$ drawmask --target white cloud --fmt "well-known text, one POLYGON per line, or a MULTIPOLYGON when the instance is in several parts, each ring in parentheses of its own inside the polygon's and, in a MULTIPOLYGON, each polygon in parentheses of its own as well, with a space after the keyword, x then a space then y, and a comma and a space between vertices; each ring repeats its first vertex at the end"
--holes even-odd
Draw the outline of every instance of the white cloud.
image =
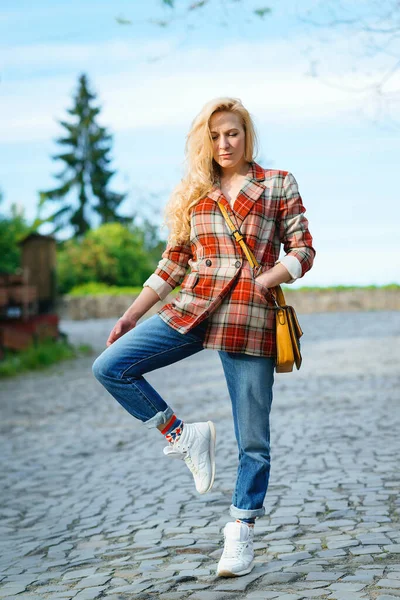
POLYGON ((128 43, 118 40, 109 40, 99 43, 39 43, 14 47, 2 48, 1 59, 3 69, 9 69, 16 73, 20 70, 35 68, 39 70, 54 67, 61 69, 68 67, 74 70, 84 63, 87 67, 110 63, 116 61, 129 64, 133 61, 141 60, 145 56, 152 56, 172 51, 172 42, 168 40, 153 39, 142 42, 128 43))
MULTIPOLYGON (((316 79, 304 75, 307 65, 306 61, 296 50, 297 43, 289 44, 285 41, 264 41, 233 43, 217 48, 194 48, 174 53, 172 40, 149 40, 141 44, 118 41, 109 41, 99 44, 85 44, 39 45, 10 48, 3 59, 6 66, 5 77, 3 81, 2 142, 16 142, 46 140, 53 138, 61 132, 56 120, 65 116, 65 109, 71 105, 71 95, 75 91, 77 75, 84 71, 88 73, 93 88, 98 94, 102 108, 101 119, 112 131, 124 131, 137 128, 175 125, 187 127, 204 102, 215 96, 230 95, 240 97, 259 123, 313 123, 351 119, 360 104, 360 97, 322 84, 316 79), (161 62, 147 63, 147 57, 168 54, 161 62), (20 69, 30 71, 29 77, 17 78, 20 69), (45 69, 52 69, 58 74, 43 76, 45 69)), ((356 75, 343 73, 341 84, 354 83, 356 75)), ((357 75, 359 85, 363 84, 363 76, 357 75)))

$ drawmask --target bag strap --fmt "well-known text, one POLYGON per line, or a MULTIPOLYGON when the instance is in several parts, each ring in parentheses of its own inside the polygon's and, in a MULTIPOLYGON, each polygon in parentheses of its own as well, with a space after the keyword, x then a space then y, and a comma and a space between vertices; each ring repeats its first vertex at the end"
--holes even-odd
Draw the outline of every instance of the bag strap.
MULTIPOLYGON (((258 262, 251 249, 247 245, 239 228, 238 230, 230 217, 224 205, 218 200, 218 205, 230 229, 235 240, 239 243, 253 270, 253 280, 260 273, 262 264, 261 266, 258 262)), ((278 285, 272 288, 268 288, 272 296, 277 307, 284 306, 286 305, 286 303, 284 295, 280 285, 278 285)))
POLYGON ((258 275, 261 269, 261 266, 258 262, 251 249, 247 245, 244 240, 244 238, 240 231, 236 227, 230 217, 226 209, 221 202, 217 202, 223 215, 237 242, 241 245, 242 249, 246 256, 253 270, 253 278, 254 276, 254 271, 256 271, 256 276, 258 275))

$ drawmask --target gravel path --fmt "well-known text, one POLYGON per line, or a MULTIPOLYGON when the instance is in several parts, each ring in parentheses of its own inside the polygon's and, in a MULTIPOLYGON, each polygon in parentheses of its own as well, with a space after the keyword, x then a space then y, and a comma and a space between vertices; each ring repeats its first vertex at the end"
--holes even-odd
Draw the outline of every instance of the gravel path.
POLYGON ((218 353, 209 349, 146 376, 182 418, 191 421, 213 419, 217 429, 217 473, 213 491, 201 497, 196 493, 191 475, 182 461, 170 461, 162 455, 163 437, 156 431, 149 431, 127 413, 92 376, 91 365, 102 349, 115 320, 63 321, 60 326, 74 343, 87 342, 94 346, 96 355, 59 364, 44 371, 2 381, 0 535, 0 599, 108 599, 217 600, 222 598, 296 600, 307 598, 355 600, 359 598, 388 600, 400 597, 400 374, 400 313, 391 312, 300 314, 304 335, 302 339, 303 365, 299 372, 276 375, 271 420, 272 470, 265 506, 267 514, 256 522, 256 566, 249 575, 231 579, 216 578, 215 568, 222 549, 222 528, 231 518, 228 513, 237 465, 237 456, 229 398, 218 353), (179 386, 183 368, 189 385, 179 386))

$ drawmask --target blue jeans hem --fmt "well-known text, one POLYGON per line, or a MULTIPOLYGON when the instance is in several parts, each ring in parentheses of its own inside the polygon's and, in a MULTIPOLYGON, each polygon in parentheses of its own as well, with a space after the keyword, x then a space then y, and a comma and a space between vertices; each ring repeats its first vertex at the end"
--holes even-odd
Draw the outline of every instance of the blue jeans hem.
POLYGON ((159 411, 152 417, 146 421, 143 421, 143 423, 148 429, 155 428, 159 425, 166 423, 171 417, 174 413, 173 409, 171 407, 167 407, 164 411, 159 411))
POLYGON ((265 508, 264 506, 260 508, 256 509, 242 509, 238 508, 231 504, 230 509, 230 516, 237 518, 254 518, 263 516, 265 513, 265 508))

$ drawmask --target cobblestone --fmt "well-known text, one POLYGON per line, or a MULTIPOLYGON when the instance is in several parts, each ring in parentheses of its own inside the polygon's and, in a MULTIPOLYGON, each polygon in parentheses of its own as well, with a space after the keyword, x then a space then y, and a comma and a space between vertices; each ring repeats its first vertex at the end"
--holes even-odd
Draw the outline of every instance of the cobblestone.
POLYGON ((250 593, 245 596, 245 600, 270 600, 278 597, 279 596, 279 592, 274 592, 262 590, 258 590, 250 593))
MULTIPOLYGON (((400 335, 399 313, 368 313, 301 315, 300 319, 306 333, 303 344, 303 367, 291 374, 276 375, 271 420, 272 471, 265 505, 266 515, 255 523, 255 567, 249 575, 228 580, 216 577, 216 567, 223 548, 223 527, 228 519, 237 463, 230 401, 217 352, 205 351, 172 366, 149 373, 146 377, 184 420, 213 419, 217 428, 217 472, 213 491, 201 497, 196 493, 191 475, 182 461, 169 461, 162 455, 163 440, 157 431, 148 431, 113 400, 93 377, 90 369, 95 356, 57 365, 47 370, 2 381, 1 398, 2 420, 0 424, 2 458, 0 514, 0 600, 89 600, 100 598, 119 600, 134 597, 140 600, 222 600, 299 600, 307 597, 334 600, 392 600, 400 597, 400 480, 398 476, 400 433, 398 360, 400 335), (181 385, 182 367, 188 380, 184 390, 181 385)), ((90 341, 100 354, 115 319, 61 324, 63 330, 71 333, 71 341, 90 341)))
POLYGON ((377 586, 381 587, 385 587, 394 588, 400 589, 400 579, 392 579, 388 578, 386 579, 382 579, 377 582, 377 586))
POLYGON ((386 545, 384 546, 384 550, 391 553, 400 553, 400 544, 393 544, 391 545, 386 545))
POLYGON ((342 572, 329 572, 331 571, 320 572, 316 571, 318 572, 309 572, 306 578, 306 580, 326 581, 335 581, 343 576, 345 574, 342 572))
MULTIPOLYGON (((308 589, 310 590, 303 589, 301 592, 301 598, 321 598, 326 597, 327 593, 325 589, 308 589)), ((330 594, 329 597, 331 597, 330 594)))

